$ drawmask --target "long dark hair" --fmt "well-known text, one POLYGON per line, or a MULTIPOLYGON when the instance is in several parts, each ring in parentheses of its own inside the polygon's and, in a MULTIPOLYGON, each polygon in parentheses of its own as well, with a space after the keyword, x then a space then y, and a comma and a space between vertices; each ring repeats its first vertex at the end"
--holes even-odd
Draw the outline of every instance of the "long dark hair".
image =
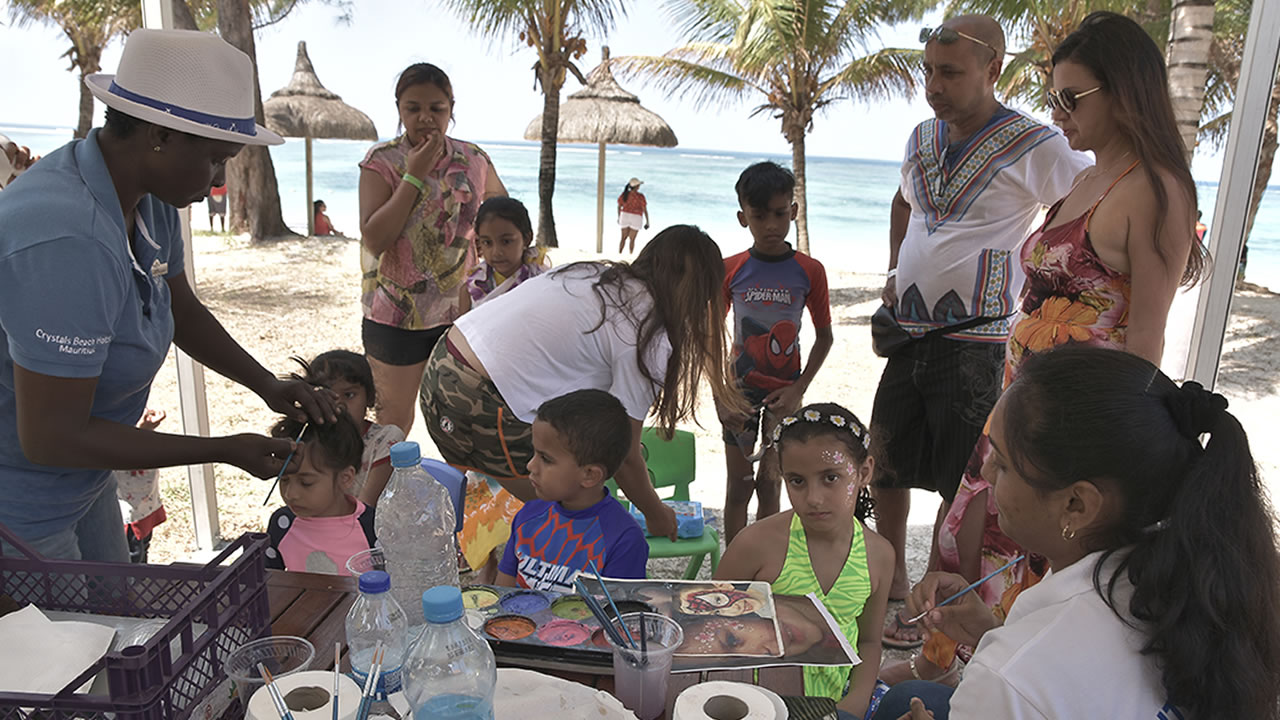
MULTIPOLYGON (((779 466, 781 466, 782 451, 786 442, 805 442, 818 437, 834 437, 847 448, 856 466, 860 468, 869 456, 869 431, 854 413, 835 403, 814 403, 801 408, 794 416, 798 420, 779 426, 776 447, 779 466), (816 412, 818 420, 809 420, 816 412), (842 418, 842 422, 837 425, 836 417, 842 418)), ((853 514, 859 521, 865 521, 873 515, 875 504, 867 485, 859 490, 853 514)))
POLYGON ((1166 265, 1173 265, 1183 260, 1169 257, 1158 241, 1165 224, 1169 201, 1160 170, 1170 173, 1183 193, 1192 212, 1186 219, 1174 218, 1180 230, 1190 235, 1191 246, 1181 278, 1183 285, 1194 285, 1203 274, 1207 252, 1194 230, 1197 194, 1168 92, 1167 71, 1162 53, 1142 27, 1132 20, 1116 13, 1101 11, 1090 14, 1055 50, 1052 57, 1053 66, 1068 61, 1084 66, 1097 78, 1114 104, 1118 130, 1131 145, 1155 196, 1157 209, 1154 238, 1157 251, 1166 265))
POLYGON ((506 220, 514 225, 521 234, 525 246, 529 245, 533 237, 533 230, 529 214, 525 206, 518 200, 505 196, 497 196, 485 200, 478 208, 474 222, 473 227, 478 229, 483 222, 491 216, 506 220))
POLYGON ((633 190, 638 190, 638 188, 633 188, 628 181, 628 184, 624 188, 619 197, 619 202, 625 202, 633 190))
POLYGON ((1094 571, 1094 586, 1120 618, 1145 634, 1144 653, 1156 655, 1169 700, 1189 718, 1245 717, 1272 720, 1280 716, 1277 696, 1280 680, 1280 562, 1271 514, 1242 426, 1226 409, 1226 400, 1189 381, 1180 388, 1148 361, 1123 351, 1067 345, 1028 359, 1003 399, 1006 453, 1018 474, 1042 493, 1059 490, 1081 481, 1091 482, 1121 507, 1106 526, 1091 530, 1083 537, 1087 551, 1105 551, 1094 571), (1132 583, 1133 595, 1125 607, 1116 585, 1122 576, 1132 583), (1115 572, 1103 578, 1106 560, 1113 559, 1115 572), (1210 436, 1203 448, 1199 437, 1210 436))
POLYGON ((699 387, 704 376, 710 385, 714 399, 723 406, 746 412, 745 401, 733 385, 728 365, 723 284, 725 271, 723 258, 714 240, 695 225, 674 225, 656 234, 632 262, 581 262, 558 268, 555 273, 589 270, 598 273, 593 287, 600 303, 601 320, 590 332, 598 331, 613 313, 621 314, 638 327, 637 355, 639 370, 645 378, 659 388, 656 404, 656 419, 662 435, 669 440, 677 422, 693 416, 699 387), (654 347, 664 333, 672 348, 665 369, 649 367, 654 347), (652 303, 645 315, 637 315, 637 303, 626 285, 633 279, 643 284, 652 303))

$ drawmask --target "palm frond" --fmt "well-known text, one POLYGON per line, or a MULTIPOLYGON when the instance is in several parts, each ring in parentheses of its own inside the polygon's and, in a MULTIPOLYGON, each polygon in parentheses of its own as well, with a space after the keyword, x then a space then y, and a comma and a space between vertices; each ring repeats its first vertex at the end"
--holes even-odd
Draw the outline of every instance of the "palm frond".
POLYGON ((669 95, 680 98, 688 98, 697 104, 724 105, 739 101, 754 91, 768 94, 767 90, 746 78, 732 72, 670 56, 625 56, 611 60, 611 66, 618 70, 624 77, 645 78, 669 95))
POLYGON ((920 49, 887 48, 851 61, 835 75, 819 84, 816 95, 826 103, 841 98, 848 98, 859 101, 884 100, 900 94, 908 96, 914 92, 921 77, 919 69, 924 55, 920 49))
POLYGON ((1231 113, 1229 110, 1206 121, 1202 119, 1198 134, 1198 141, 1211 147, 1216 151, 1220 151, 1225 145, 1230 127, 1231 113))
POLYGON ((743 16, 744 6, 737 0, 667 0, 664 4, 664 11, 683 39, 688 40, 698 39, 707 41, 728 43, 734 36, 743 16))

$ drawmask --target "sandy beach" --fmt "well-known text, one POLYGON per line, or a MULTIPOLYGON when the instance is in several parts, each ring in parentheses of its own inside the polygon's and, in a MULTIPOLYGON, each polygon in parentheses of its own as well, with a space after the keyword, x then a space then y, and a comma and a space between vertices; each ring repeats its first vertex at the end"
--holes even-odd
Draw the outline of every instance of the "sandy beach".
MULTIPOLYGON (((344 348, 360 351, 359 246, 355 240, 340 238, 301 238, 254 246, 242 237, 196 235, 193 269, 200 297, 249 352, 273 372, 286 373, 295 369, 290 356, 309 358, 325 350, 344 348)), ((1280 415, 1280 296, 1261 289, 1238 291, 1223 356, 1219 387, 1249 432, 1263 480, 1273 488, 1280 483, 1280 447, 1264 433, 1280 415)), ((875 389, 884 361, 871 352, 867 320, 877 304, 884 275, 846 272, 840 258, 822 258, 828 270, 835 340, 833 351, 807 394, 807 401, 838 401, 868 421, 875 389)), ((216 471, 221 537, 233 538, 246 531, 260 531, 279 501, 278 496, 262 507, 269 483, 253 478, 232 466, 218 465, 216 471)), ((206 380, 211 434, 266 431, 275 417, 253 393, 209 371, 206 380)), ((190 499, 185 468, 170 468, 160 473, 169 520, 155 531, 150 561, 162 563, 189 558, 196 549, 191 528, 190 499)), ((707 392, 695 423, 686 424, 698 439, 698 479, 693 488, 694 498, 715 509, 723 506, 724 448, 707 392)), ((168 411, 169 417, 159 431, 182 432, 173 353, 153 385, 150 406, 168 411)), ((916 492, 910 520, 926 537, 938 505, 934 495, 916 492)), ((424 456, 435 452, 420 418, 409 436, 424 445, 424 456)), ((555 250, 551 256, 557 265, 595 256, 555 250)), ((807 349, 812 341, 811 328, 801 338, 807 349)))

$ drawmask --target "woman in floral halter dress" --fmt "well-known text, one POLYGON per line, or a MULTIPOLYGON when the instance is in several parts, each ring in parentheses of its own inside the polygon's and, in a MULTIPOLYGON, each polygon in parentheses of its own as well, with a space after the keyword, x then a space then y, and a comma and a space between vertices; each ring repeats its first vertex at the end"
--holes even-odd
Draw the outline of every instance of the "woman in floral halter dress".
MULTIPOLYGON (((1071 192, 1050 209, 1042 226, 1025 243, 1020 256, 1027 277, 1016 322, 1008 340, 1004 382, 1006 388, 1027 358, 1062 344, 1082 344, 1126 350, 1159 365, 1168 311, 1178 287, 1198 281, 1205 262, 1205 251, 1195 234, 1196 193, 1168 96, 1164 58, 1148 35, 1134 22, 1112 12, 1093 12, 1053 53, 1053 88, 1047 97, 1055 124, 1060 127, 1074 150, 1095 152, 1096 164, 1081 174, 1071 192)), ((954 502, 938 533, 938 569, 977 580, 1020 555, 1022 550, 1000 531, 994 497, 981 473, 990 445, 985 433, 975 447, 954 502)), ((881 673, 886 680, 955 678, 955 657, 967 658, 972 649, 960 648, 945 635, 933 634, 917 657, 881 673)), ((1046 569, 1040 557, 1025 559, 978 589, 984 599, 1001 618, 1020 592, 1038 581, 1046 569)))

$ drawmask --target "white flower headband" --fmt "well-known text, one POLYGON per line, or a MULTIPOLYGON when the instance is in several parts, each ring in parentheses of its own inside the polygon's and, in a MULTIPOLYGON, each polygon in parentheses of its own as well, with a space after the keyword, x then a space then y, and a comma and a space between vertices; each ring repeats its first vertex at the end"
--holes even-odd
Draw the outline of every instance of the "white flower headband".
POLYGON ((774 429, 772 435, 772 440, 775 445, 780 441, 782 430, 802 420, 815 423, 827 422, 836 427, 848 429, 862 445, 864 449, 869 447, 871 439, 868 430, 861 425, 856 419, 851 422, 848 418, 838 414, 830 414, 825 417, 818 411, 812 408, 805 411, 798 416, 792 415, 784 417, 774 429))

